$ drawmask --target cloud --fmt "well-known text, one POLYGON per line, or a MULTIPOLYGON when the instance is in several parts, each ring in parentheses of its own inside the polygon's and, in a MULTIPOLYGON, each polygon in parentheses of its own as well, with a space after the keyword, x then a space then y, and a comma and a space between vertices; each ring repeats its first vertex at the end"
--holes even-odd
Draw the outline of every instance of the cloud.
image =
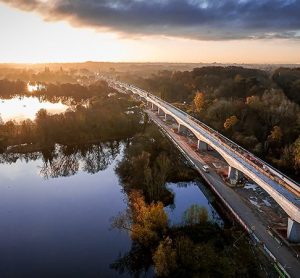
POLYGON ((0 0, 0 1, 22 10, 38 12, 48 21, 66 20, 76 27, 91 27, 97 30, 107 30, 116 32, 126 35, 140 36, 155 35, 177 36, 202 40, 256 39, 282 38, 289 39, 300 39, 300 0, 81 0, 0 0))

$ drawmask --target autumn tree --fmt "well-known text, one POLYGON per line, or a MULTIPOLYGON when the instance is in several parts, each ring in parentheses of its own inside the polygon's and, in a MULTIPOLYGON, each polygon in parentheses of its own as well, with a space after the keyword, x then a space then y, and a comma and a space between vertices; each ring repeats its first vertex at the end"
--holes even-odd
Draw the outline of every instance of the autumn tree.
POLYGON ((268 140, 269 142, 280 143, 283 135, 281 128, 278 126, 274 126, 272 130, 271 131, 270 135, 268 136, 268 140))
POLYGON ((200 92, 198 91, 195 96, 194 99, 195 110, 198 112, 202 111, 204 107, 205 103, 205 96, 203 92, 200 92))
POLYGON ((134 190, 129 194, 129 206, 128 210, 124 213, 119 215, 113 219, 112 226, 113 227, 129 231, 132 240, 146 247, 151 246, 160 241, 165 233, 168 225, 168 218, 163 206, 161 202, 146 204, 146 203, 140 191, 134 190))
POLYGON ((237 124, 238 120, 238 118, 237 117, 233 115, 234 116, 230 116, 229 119, 228 117, 224 123, 224 128, 227 130, 231 128, 237 124))
POLYGON ((246 98, 246 104, 251 106, 258 105, 260 102, 260 100, 258 96, 252 95, 254 96, 250 96, 246 98))

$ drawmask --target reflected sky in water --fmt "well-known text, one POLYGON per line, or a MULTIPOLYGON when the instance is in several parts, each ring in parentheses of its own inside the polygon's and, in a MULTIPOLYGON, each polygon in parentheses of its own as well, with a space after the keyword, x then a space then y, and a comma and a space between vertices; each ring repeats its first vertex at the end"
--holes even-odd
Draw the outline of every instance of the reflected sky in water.
MULTIPOLYGON (((40 155, 32 156, 33 161, 22 156, 15 160, 14 156, 2 157, 0 167, 0 277, 38 277, 120 277, 110 266, 117 258, 130 250, 131 246, 131 241, 127 233, 111 228, 111 218, 126 210, 126 199, 114 169, 118 160, 122 160, 124 145, 107 143, 88 147, 72 151, 59 145, 53 150, 51 163, 40 155), (73 164, 80 165, 75 172, 70 172, 67 168, 73 164)), ((194 203, 206 206, 212 219, 215 212, 195 182, 167 185, 175 194, 174 209, 166 208, 172 223, 177 223, 181 221, 183 212, 194 203)), ((129 277, 126 273, 122 277, 129 277)))
POLYGON ((168 183, 167 188, 173 192, 175 197, 174 204, 166 208, 166 212, 168 213, 171 224, 179 225, 183 223, 183 218, 184 212, 194 204, 204 207, 207 209, 209 220, 214 222, 222 226, 223 222, 220 216, 217 212, 212 206, 208 199, 200 189, 202 185, 198 182, 190 182, 168 183))
POLYGON ((28 118, 33 120, 36 114, 39 110, 43 108, 47 110, 50 114, 60 113, 66 111, 68 107, 60 102, 56 103, 52 103, 47 101, 39 101, 39 99, 35 97, 27 97, 19 98, 18 97, 11 99, 0 99, 0 115, 3 120, 6 121, 15 119, 17 122, 28 118))
POLYGON ((113 270, 109 270, 109 265, 122 253, 128 250, 131 244, 128 235, 117 230, 110 230, 110 218, 125 209, 124 197, 116 175, 114 171, 115 161, 104 170, 93 175, 80 171, 76 175, 69 177, 61 177, 53 179, 43 179, 40 175, 40 166, 44 163, 40 160, 24 163, 19 160, 14 164, 0 164, 0 259, 0 277, 110 277, 118 274, 113 270))

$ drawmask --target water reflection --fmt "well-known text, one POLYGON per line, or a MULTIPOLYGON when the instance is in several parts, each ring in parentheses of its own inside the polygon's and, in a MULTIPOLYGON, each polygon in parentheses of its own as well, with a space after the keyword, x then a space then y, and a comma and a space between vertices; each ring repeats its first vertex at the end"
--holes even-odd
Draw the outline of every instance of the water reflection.
POLYGON ((110 264, 110 268, 116 271, 121 275, 127 274, 131 277, 154 277, 154 272, 151 252, 133 241, 130 251, 121 256, 116 260, 110 264))
POLYGON ((120 211, 125 209, 124 196, 117 176, 114 171, 116 160, 121 159, 123 147, 116 143, 108 144, 109 143, 83 147, 65 148, 58 146, 53 150, 46 152, 29 155, 13 155, 1 156, 0 175, 0 277, 37 277, 115 277, 117 272, 108 266, 120 255, 130 249, 131 240, 126 234, 110 229, 110 218, 120 211), (56 179, 44 179, 40 177, 40 168, 42 164, 49 176, 56 176, 56 179), (77 171, 76 175, 66 178, 60 177, 72 172, 77 171), (101 169, 106 169, 93 175, 88 174, 101 169), (72 163, 66 162, 66 157, 70 155, 72 163), (75 161, 79 168, 70 165, 75 161), (50 164, 57 164, 51 168, 50 164), (87 155, 85 160, 83 154, 87 155), (59 167, 60 162, 63 166, 59 167))
POLYGON ((42 108, 47 110, 51 114, 60 113, 66 111, 68 108, 68 106, 59 101, 56 103, 52 103, 48 101, 43 101, 38 98, 34 97, 17 97, 10 99, 4 99, 0 100, 0 115, 3 121, 13 120, 20 121, 28 118, 32 120, 34 119, 37 112, 42 108))
POLYGON ((213 207, 210 200, 212 196, 199 181, 192 181, 192 182, 188 182, 168 183, 167 186, 168 190, 172 191, 175 197, 174 204, 167 207, 166 211, 169 217, 171 224, 176 225, 183 224, 183 215, 186 210, 192 205, 190 204, 197 204, 207 209, 209 220, 217 224, 222 227, 224 223, 222 219, 218 213, 213 207))
MULTIPOLYGON (((166 188, 172 191, 175 196, 174 204, 164 208, 162 204, 146 203, 141 191, 131 191, 128 195, 128 206, 127 210, 113 218, 112 223, 112 227, 122 230, 130 234, 132 241, 132 245, 130 251, 119 257, 116 261, 111 264, 111 268, 116 270, 121 274, 127 273, 132 277, 154 277, 154 266, 157 272, 157 266, 168 269, 169 265, 166 257, 171 256, 175 258, 174 264, 170 263, 170 271, 177 269, 179 273, 183 273, 177 277, 191 277, 191 275, 184 275, 184 273, 197 273, 195 266, 202 261, 198 258, 203 254, 199 251, 208 241, 212 241, 220 235, 223 221, 217 212, 212 206, 207 198, 201 190, 201 184, 197 181, 192 181, 188 182, 167 183, 166 188), (202 207, 209 217, 196 219, 199 222, 187 222, 186 213, 192 206, 190 205, 202 207), (193 260, 187 259, 193 252, 198 255, 193 260), (162 260, 155 260, 156 255, 162 260), (170 248, 165 248, 167 243, 170 248)), ((169 271, 161 276, 173 277, 169 271)), ((190 215, 194 220, 195 214, 190 215)))
POLYGON ((38 166, 40 176, 46 179, 61 177, 66 177, 74 175, 79 171, 88 172, 86 173, 94 174, 106 169, 115 159, 121 150, 121 146, 119 142, 115 141, 114 142, 110 142, 94 144, 65 146, 56 144, 53 149, 46 149, 40 152, 24 154, 14 153, 4 153, 0 154, 0 163, 6 163, 10 164, 15 163, 19 160, 27 162, 39 159, 42 164, 38 166))
POLYGON ((39 91, 46 88, 46 86, 42 84, 37 83, 33 84, 29 83, 27 85, 28 92, 34 92, 39 91))
MULTIPOLYGON (((0 270, 0 277, 115 277, 118 273, 125 277, 154 277, 151 253, 132 242, 128 234, 109 229, 111 225, 110 218, 127 209, 123 187, 119 183, 119 178, 116 172, 116 162, 124 159, 125 144, 114 141, 105 143, 65 146, 56 144, 54 148, 28 154, 4 153, 0 155, 0 255, 2 259, 0 270)), ((175 203, 172 210, 167 211, 171 221, 175 220, 174 215, 180 215, 185 209, 195 202, 208 208, 208 213, 212 216, 214 212, 208 201, 195 182, 184 182, 180 183, 169 183, 166 189, 172 189, 175 195, 175 203)))

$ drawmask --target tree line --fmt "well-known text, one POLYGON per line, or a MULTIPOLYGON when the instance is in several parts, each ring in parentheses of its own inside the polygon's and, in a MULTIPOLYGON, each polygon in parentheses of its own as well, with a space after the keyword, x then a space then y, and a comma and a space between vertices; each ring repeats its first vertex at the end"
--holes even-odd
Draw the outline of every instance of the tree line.
POLYGON ((127 98, 117 94, 110 97, 106 95, 90 99, 86 105, 79 105, 60 114, 50 114, 44 109, 39 110, 33 121, 28 119, 18 123, 12 120, 5 122, 0 122, 0 148, 4 151, 9 146, 14 145, 27 144, 26 148, 32 149, 32 144, 37 149, 49 148, 55 144, 67 145, 118 140, 131 137, 142 128, 142 113, 136 102, 127 98))
POLYGON ((261 70, 230 66, 232 67, 209 67, 197 68, 191 71, 177 72, 163 71, 149 77, 127 75, 122 78, 126 81, 135 84, 174 104, 225 135, 255 154, 271 163, 296 179, 300 178, 300 102, 300 69, 280 68, 271 73, 261 70))
POLYGON ((34 92, 29 92, 28 87, 26 82, 20 80, 12 81, 3 78, 0 82, 0 99, 10 99, 16 97, 24 97, 33 96, 38 98, 41 100, 45 100, 53 102, 57 102, 59 100, 66 103, 71 103, 75 104, 82 100, 86 100, 92 97, 98 96, 103 97, 110 93, 114 93, 114 91, 109 87, 105 81, 96 81, 89 85, 83 85, 76 83, 37 83, 43 85, 43 88, 34 92))

